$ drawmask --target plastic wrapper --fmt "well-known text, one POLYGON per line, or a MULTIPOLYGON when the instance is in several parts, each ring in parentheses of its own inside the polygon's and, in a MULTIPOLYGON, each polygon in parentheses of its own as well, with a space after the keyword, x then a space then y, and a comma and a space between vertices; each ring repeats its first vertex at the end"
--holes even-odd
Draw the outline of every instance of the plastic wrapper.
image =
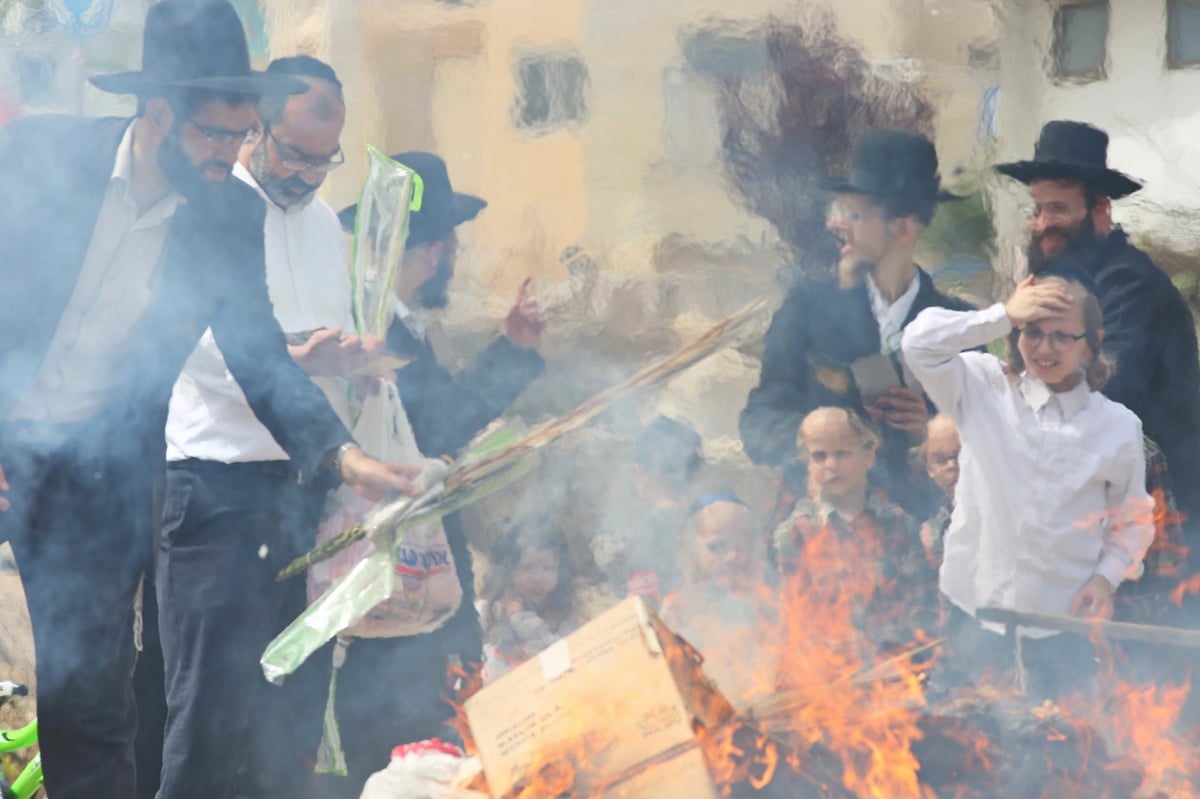
POLYGON ((395 747, 393 751, 390 765, 384 770, 369 776, 359 799, 486 799, 488 794, 457 787, 480 771, 476 758, 469 758, 457 747, 435 739, 395 747))
POLYGON ((352 268, 353 310, 359 336, 370 335, 380 339, 385 339, 391 316, 391 290, 405 250, 408 232, 409 211, 420 210, 424 186, 416 172, 388 158, 372 147, 368 147, 368 175, 360 196, 355 222, 352 268))
MULTIPOLYGON (((438 521, 445 515, 497 490, 527 473, 531 461, 523 459, 469 488, 447 493, 442 481, 452 468, 442 461, 426 461, 427 468, 420 481, 427 488, 419 498, 404 497, 382 505, 373 510, 361 523, 371 547, 367 555, 356 563, 269 644, 260 661, 264 676, 273 683, 280 683, 325 643, 352 627, 393 594, 395 583, 397 550, 413 527, 438 521)), ((515 435, 505 429, 487 439, 464 460, 469 462, 510 444, 515 435)))

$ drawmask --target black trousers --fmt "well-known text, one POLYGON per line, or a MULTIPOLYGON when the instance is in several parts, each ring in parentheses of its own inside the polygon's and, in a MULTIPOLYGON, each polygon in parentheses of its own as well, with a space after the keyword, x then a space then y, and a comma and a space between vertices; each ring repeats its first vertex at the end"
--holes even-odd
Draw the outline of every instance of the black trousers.
POLYGON ((40 746, 48 794, 58 799, 132 799, 136 780, 133 751, 137 715, 130 677, 134 669, 134 600, 140 578, 151 562, 154 509, 153 471, 144 468, 146 455, 133 452, 131 442, 109 434, 102 426, 63 428, 33 425, 4 425, 2 461, 10 483, 13 508, 0 516, 0 528, 13 546, 28 605, 35 642, 40 746))
MULTIPOLYGON (((169 466, 156 580, 166 684, 167 714, 160 799, 229 799, 240 796, 304 797, 310 793, 312 769, 321 733, 322 696, 294 703, 287 688, 272 687, 263 676, 258 662, 268 642, 305 608, 304 579, 275 583, 275 573, 315 541, 315 515, 320 496, 297 484, 286 463, 224 464, 189 460, 169 466)), ((329 669, 329 658, 318 653, 304 668, 329 669)), ((322 685, 319 678, 295 684, 322 685)))
POLYGON ((1014 678, 1022 670, 1025 677, 1024 688, 1027 695, 1036 700, 1056 699, 1072 693, 1090 690, 1094 685, 1098 666, 1091 643, 1085 638, 1063 633, 1044 638, 1030 638, 999 634, 985 628, 974 618, 943 597, 946 614, 944 633, 947 640, 947 650, 938 670, 938 680, 945 685, 967 682, 976 682, 981 675, 997 676, 1006 674, 1014 678))
POLYGON ((467 663, 482 663, 482 634, 474 602, 472 560, 459 514, 452 514, 442 519, 464 594, 461 607, 445 626, 431 633, 407 638, 355 639, 347 650, 345 662, 337 678, 336 710, 349 777, 324 779, 322 797, 358 797, 368 776, 387 767, 392 749, 397 745, 436 737, 453 741, 457 737, 447 723, 455 714, 448 700, 447 673, 453 656, 467 663))

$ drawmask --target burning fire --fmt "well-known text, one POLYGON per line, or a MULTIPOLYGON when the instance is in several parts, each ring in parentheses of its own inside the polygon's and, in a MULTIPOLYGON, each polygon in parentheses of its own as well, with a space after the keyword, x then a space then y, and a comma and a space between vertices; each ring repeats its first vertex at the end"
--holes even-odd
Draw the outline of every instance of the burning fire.
MULTIPOLYGON (((1142 684, 1120 679, 1114 665, 1101 675, 1099 694, 1034 707, 1010 686, 982 681, 974 688, 931 690, 927 679, 942 642, 911 623, 920 596, 906 596, 905 587, 884 565, 883 543, 872 535, 840 536, 827 528, 807 537, 802 559, 770 594, 771 612, 761 616, 776 628, 752 640, 777 642, 770 655, 737 647, 710 653, 715 658, 771 659, 775 667, 759 671, 765 684, 753 690, 749 709, 742 714, 706 684, 700 653, 659 624, 655 626, 682 692, 693 699, 695 743, 721 796, 742 797, 765 791, 767 796, 864 799, 1200 799, 1200 729, 1182 731, 1180 713, 1188 698, 1187 680, 1142 684)), ((602 730, 579 730, 577 736, 539 752, 526 777, 505 799, 549 799, 612 796, 614 787, 632 779, 630 774, 597 774, 609 744, 602 730)), ((462 685, 478 683, 459 674, 462 685)))

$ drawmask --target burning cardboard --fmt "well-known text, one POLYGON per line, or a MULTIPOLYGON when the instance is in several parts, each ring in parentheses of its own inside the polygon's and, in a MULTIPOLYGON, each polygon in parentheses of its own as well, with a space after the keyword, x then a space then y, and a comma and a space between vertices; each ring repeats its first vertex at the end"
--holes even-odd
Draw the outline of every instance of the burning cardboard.
POLYGON ((717 729, 733 720, 733 709, 704 677, 698 662, 638 597, 628 599, 479 692, 465 703, 465 713, 494 798, 528 795, 592 795, 632 799, 668 796, 714 799, 720 795, 704 762, 702 731, 717 729))

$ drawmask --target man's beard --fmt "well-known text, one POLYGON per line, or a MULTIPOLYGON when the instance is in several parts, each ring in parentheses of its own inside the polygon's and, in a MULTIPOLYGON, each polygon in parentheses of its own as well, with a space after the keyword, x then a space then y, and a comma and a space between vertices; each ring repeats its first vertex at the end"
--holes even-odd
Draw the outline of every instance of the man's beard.
POLYGON ((224 178, 218 181, 207 177, 206 172, 210 167, 219 168, 226 172, 227 177, 232 165, 214 158, 207 160, 198 165, 192 163, 182 148, 178 126, 163 140, 157 155, 158 166, 174 191, 189 199, 193 199, 211 190, 216 183, 224 182, 224 178))
POLYGON ((438 309, 445 308, 448 303, 448 288, 454 273, 451 257, 452 249, 448 246, 443 246, 435 273, 419 286, 416 292, 416 302, 420 307, 428 309, 438 309))
POLYGON ((1068 253, 1079 251, 1096 244, 1097 236, 1093 218, 1089 212, 1073 229, 1057 226, 1045 229, 1040 235, 1032 236, 1027 249, 1029 272, 1036 275, 1051 261, 1068 253), (1060 250, 1052 257, 1044 254, 1040 245, 1041 239, 1049 235, 1055 235, 1063 237, 1064 243, 1060 250))
POLYGON ((268 162, 265 147, 266 136, 262 136, 250 154, 250 171, 253 178, 271 201, 281 208, 305 205, 312 200, 320 184, 314 186, 301 179, 299 173, 283 179, 273 175, 268 162))

